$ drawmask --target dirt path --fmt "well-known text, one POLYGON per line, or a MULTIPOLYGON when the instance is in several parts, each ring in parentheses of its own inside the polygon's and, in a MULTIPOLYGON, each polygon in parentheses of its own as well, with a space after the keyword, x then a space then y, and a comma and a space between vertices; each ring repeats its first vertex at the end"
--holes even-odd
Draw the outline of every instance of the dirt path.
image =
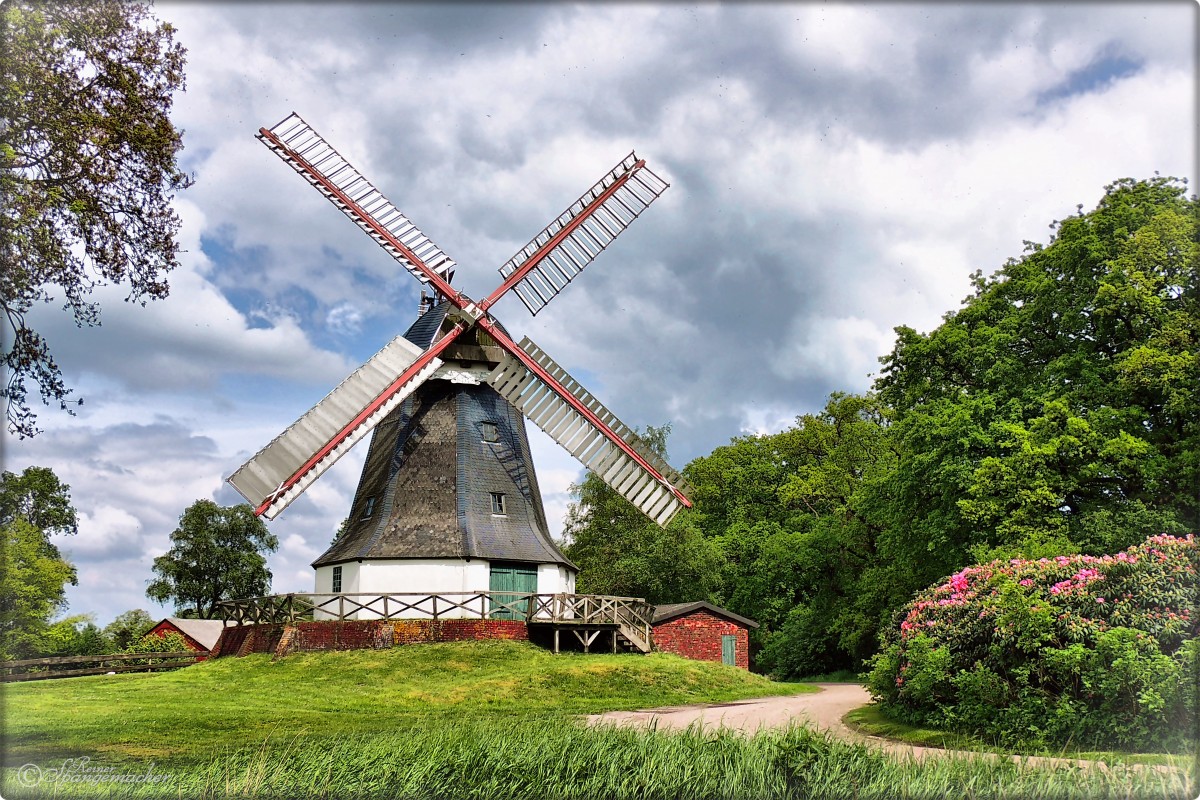
MULTIPOLYGON (((854 732, 841 721, 847 713, 870 702, 870 697, 864 687, 856 684, 817 684, 822 691, 807 694, 764 698, 720 704, 674 707, 632 711, 618 711, 588 716, 588 724, 645 725, 656 724, 659 728, 682 729, 698 722, 703 727, 726 727, 752 734, 762 728, 780 728, 794 722, 825 730, 844 740, 866 744, 900 756, 907 756, 920 760, 928 756, 948 756, 998 758, 996 754, 918 746, 854 732)), ((1076 759, 1013 755, 1011 760, 1039 765, 1096 767, 1107 770, 1103 763, 1076 759)), ((1164 766, 1157 769, 1172 770, 1164 766)))
POLYGON ((854 684, 819 684, 820 692, 787 696, 770 697, 719 704, 674 707, 632 711, 618 711, 588 716, 588 724, 609 723, 624 725, 648 725, 656 722, 659 728, 683 729, 697 722, 704 727, 726 727, 752 733, 764 727, 783 727, 794 721, 821 729, 828 729, 841 738, 861 738, 841 722, 841 718, 850 711, 871 701, 864 687, 854 684))

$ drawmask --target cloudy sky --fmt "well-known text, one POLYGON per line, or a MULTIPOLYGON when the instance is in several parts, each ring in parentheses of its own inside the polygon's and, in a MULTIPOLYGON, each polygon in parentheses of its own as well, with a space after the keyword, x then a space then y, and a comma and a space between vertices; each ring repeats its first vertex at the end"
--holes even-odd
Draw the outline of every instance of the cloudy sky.
MULTIPOLYGON (((536 319, 513 297, 493 309, 513 334, 530 336, 631 426, 672 424, 671 461, 678 467, 741 434, 776 431, 823 405, 829 391, 865 391, 899 324, 927 330, 967 295, 971 271, 993 272, 1027 240, 1047 242, 1051 221, 1094 206, 1111 180, 1162 173, 1195 179, 1197 4, 1173 3, 965 4, 505 5, 157 3, 189 51, 187 89, 173 109, 196 185, 177 198, 185 252, 168 299, 143 308, 123 302, 123 289, 102 290, 103 327, 80 331, 51 306, 35 318, 84 404, 75 418, 45 408, 38 438, 5 441, 5 469, 50 465, 71 487, 81 531, 60 543, 79 567, 80 585, 69 591, 71 613, 92 613, 101 625, 129 607, 166 613, 143 596, 153 557, 165 552, 181 511, 198 498, 239 502, 224 478, 413 319, 420 285, 253 136, 295 110, 307 119, 459 264, 456 284, 478 299, 498 284, 497 267, 632 148, 672 187, 536 319)), ((276 591, 311 590, 313 560, 346 514, 366 444, 362 444, 270 525, 282 544, 270 561, 276 591)), ((559 527, 579 465, 530 426, 548 516, 559 527)))

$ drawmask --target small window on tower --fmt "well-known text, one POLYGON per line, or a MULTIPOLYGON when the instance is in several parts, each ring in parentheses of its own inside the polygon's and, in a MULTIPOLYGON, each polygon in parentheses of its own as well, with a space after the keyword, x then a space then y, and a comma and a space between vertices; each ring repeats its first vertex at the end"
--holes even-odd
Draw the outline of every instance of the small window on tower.
POLYGON ((499 437, 497 425, 493 422, 485 422, 487 421, 481 423, 482 438, 484 442, 499 442, 499 437))
POLYGON ((491 497, 492 515, 506 515, 506 498, 504 493, 498 493, 494 492, 490 493, 491 497))
POLYGON ((362 518, 365 519, 370 518, 373 514, 376 503, 376 497, 372 496, 366 499, 366 504, 362 518))
POLYGON ((342 590, 342 565, 332 567, 332 580, 331 591, 334 593, 340 593, 342 590))

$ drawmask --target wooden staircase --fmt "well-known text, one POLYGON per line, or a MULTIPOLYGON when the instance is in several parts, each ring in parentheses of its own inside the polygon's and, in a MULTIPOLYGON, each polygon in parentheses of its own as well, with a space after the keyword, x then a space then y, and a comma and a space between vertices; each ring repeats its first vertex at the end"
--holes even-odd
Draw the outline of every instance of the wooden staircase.
POLYGON ((556 594, 552 595, 536 595, 527 618, 528 625, 545 625, 553 631, 555 653, 560 650, 560 634, 565 631, 574 635, 586 652, 590 652, 592 645, 607 631, 613 653, 621 649, 634 652, 647 653, 652 649, 652 621, 653 607, 640 598, 633 598, 591 595, 556 594))

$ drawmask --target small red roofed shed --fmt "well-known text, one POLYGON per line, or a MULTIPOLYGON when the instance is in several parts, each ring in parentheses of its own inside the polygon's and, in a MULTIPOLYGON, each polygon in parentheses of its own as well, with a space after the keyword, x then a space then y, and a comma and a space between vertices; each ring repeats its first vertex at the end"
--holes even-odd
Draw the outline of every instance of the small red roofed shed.
POLYGON ((208 655, 216 645, 226 625, 224 620, 213 620, 169 617, 163 619, 143 636, 162 636, 168 633, 177 633, 182 635, 188 648, 202 655, 208 655))
POLYGON ((755 621, 704 601, 656 606, 652 621, 653 639, 655 649, 693 659, 723 663, 749 669, 749 629, 759 627, 755 621))

